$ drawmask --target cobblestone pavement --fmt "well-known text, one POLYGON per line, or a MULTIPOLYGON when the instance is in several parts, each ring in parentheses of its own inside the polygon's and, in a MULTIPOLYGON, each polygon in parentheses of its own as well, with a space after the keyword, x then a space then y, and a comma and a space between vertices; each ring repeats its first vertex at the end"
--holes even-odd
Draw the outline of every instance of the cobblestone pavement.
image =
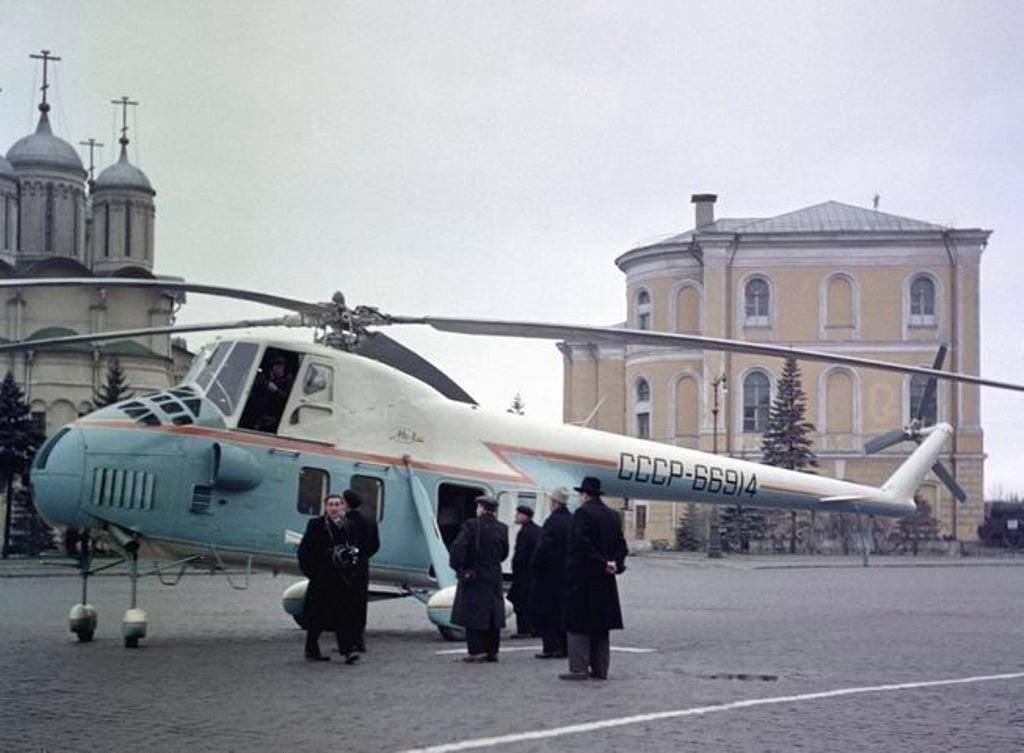
MULTIPOLYGON (((923 681, 1024 671, 1024 567, 998 563, 959 567, 813 567, 766 569, 734 563, 712 568, 687 558, 634 557, 620 582, 628 629, 613 634, 613 645, 658 649, 652 653, 614 653, 609 682, 564 683, 554 678, 562 663, 536 661, 529 650, 504 653, 499 664, 464 666, 426 622, 422 604, 404 600, 371 604, 370 652, 359 666, 302 661, 302 635, 280 609, 280 594, 292 579, 257 576, 247 592, 232 591, 222 579, 190 575, 174 589, 146 580, 138 598, 150 615, 150 635, 136 652, 121 648, 119 623, 128 599, 126 579, 94 578, 90 598, 101 614, 96 642, 79 645, 66 630, 66 611, 77 598, 78 582, 70 578, 0 577, 0 751, 191 751, 398 751, 487 736, 748 699, 798 695, 849 687, 923 681)), ((540 751, 1021 751, 1024 738, 1024 678, 756 706, 503 745, 509 752, 540 751)))

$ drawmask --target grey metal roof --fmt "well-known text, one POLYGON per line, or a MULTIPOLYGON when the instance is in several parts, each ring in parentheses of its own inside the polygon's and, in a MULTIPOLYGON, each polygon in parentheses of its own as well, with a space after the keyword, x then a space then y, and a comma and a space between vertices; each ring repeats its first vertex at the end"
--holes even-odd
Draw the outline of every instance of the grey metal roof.
POLYGON ((94 190, 113 189, 126 189, 143 191, 151 195, 156 194, 147 177, 143 172, 128 161, 126 149, 122 148, 120 160, 104 169, 96 179, 93 185, 94 190))
POLYGON ((16 142, 7 153, 7 159, 15 168, 32 167, 48 167, 74 171, 77 177, 84 177, 85 171, 77 151, 67 142, 53 135, 47 114, 44 110, 41 114, 36 131, 16 142))
POLYGON ((755 220, 736 226, 733 231, 745 233, 844 232, 889 232, 942 231, 942 226, 834 201, 829 201, 770 218, 755 220))

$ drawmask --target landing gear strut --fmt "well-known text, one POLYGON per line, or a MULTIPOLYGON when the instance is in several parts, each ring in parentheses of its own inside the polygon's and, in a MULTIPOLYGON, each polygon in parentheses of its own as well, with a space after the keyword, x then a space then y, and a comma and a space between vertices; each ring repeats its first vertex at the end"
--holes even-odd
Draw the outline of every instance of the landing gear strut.
POLYGON ((79 568, 81 579, 81 601, 72 607, 69 613, 69 630, 76 634, 80 642, 89 642, 93 640, 98 620, 97 610, 88 603, 88 579, 91 574, 90 570, 91 562, 90 539, 87 529, 82 535, 79 544, 79 568))
POLYGON ((130 607, 126 610, 122 623, 122 632, 124 639, 124 647, 129 648, 138 648, 140 638, 145 638, 147 626, 147 616, 145 611, 137 606, 138 556, 138 545, 135 541, 135 546, 127 548, 128 575, 130 580, 130 607))

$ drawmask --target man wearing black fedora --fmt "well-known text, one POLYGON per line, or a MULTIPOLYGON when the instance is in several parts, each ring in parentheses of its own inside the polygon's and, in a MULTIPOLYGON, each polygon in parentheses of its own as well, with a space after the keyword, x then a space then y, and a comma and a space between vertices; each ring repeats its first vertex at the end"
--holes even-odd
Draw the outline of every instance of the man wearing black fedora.
POLYGON ((566 602, 566 625, 568 633, 569 672, 558 676, 566 680, 607 679, 610 662, 610 630, 624 628, 615 577, 625 571, 624 561, 628 553, 619 515, 603 503, 600 479, 588 475, 576 489, 583 502, 574 514, 569 543, 566 602))

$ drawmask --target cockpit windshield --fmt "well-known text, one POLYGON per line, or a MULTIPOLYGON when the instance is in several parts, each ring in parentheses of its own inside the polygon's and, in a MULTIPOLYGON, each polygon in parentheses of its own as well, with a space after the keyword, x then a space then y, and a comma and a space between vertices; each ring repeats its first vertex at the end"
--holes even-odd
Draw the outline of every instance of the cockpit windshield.
POLYGON ((247 342, 239 342, 234 345, 207 391, 207 395, 225 415, 229 416, 234 413, 259 348, 258 344, 247 342))
POLYGON ((268 347, 261 361, 241 417, 238 423, 239 428, 262 432, 276 433, 298 373, 300 355, 292 351, 272 347, 268 347))

